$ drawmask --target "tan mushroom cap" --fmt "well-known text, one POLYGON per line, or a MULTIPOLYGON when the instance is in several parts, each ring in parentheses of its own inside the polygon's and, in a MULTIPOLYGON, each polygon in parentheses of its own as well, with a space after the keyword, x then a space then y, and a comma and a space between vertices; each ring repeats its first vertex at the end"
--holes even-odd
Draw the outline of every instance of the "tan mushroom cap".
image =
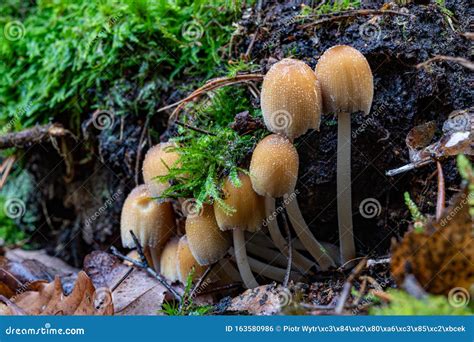
POLYGON ((188 215, 185 225, 185 228, 189 246, 193 255, 200 265, 203 266, 214 263, 224 257, 230 247, 229 235, 220 230, 215 217, 213 206, 205 204, 200 212, 193 215, 188 215))
POLYGON ((177 250, 177 273, 178 279, 181 283, 186 284, 187 278, 193 268, 194 268, 193 280, 195 279, 199 279, 205 271, 206 267, 200 265, 194 257, 189 247, 189 244, 186 235, 180 238, 177 250))
POLYGON ((170 184, 161 182, 155 177, 167 175, 171 167, 175 166, 179 158, 179 153, 169 150, 177 146, 173 143, 167 142, 158 144, 149 149, 145 157, 142 170, 144 181, 153 197, 159 197, 165 190, 169 188, 170 184))
POLYGON ((225 181, 223 188, 224 197, 223 201, 227 205, 235 210, 231 212, 226 211, 219 203, 214 204, 214 211, 217 222, 221 230, 242 229, 253 232, 258 231, 261 227, 265 216, 264 197, 257 194, 254 190, 249 176, 241 172, 239 178, 241 183, 241 187, 235 187, 228 177, 225 181))
POLYGON ((177 260, 177 255, 179 239, 175 237, 168 241, 165 246, 162 252, 160 260, 160 273, 167 279, 171 282, 178 281, 177 260))
POLYGON ((151 247, 155 248, 163 245, 176 231, 176 227, 174 213, 171 203, 166 202, 160 203, 153 199, 145 185, 140 185, 132 190, 126 199, 123 206, 121 216, 121 233, 122 243, 124 247, 132 248, 136 247, 129 231, 132 230, 135 234, 143 247, 151 247))
POLYGON ((369 114, 372 103, 374 90, 373 85, 373 76, 369 65, 364 55, 354 48, 344 45, 337 45, 325 51, 318 62, 315 71, 321 86, 324 108, 324 113, 338 112, 352 113, 362 110, 365 114, 369 114))
POLYGON ((298 175, 299 159, 297 151, 291 142, 287 139, 279 135, 273 134, 261 140, 257 145, 253 153, 250 166, 250 175, 253 188, 258 194, 275 198, 281 197, 294 191, 298 175))
POLYGON ((322 97, 319 83, 314 72, 308 65, 301 61, 288 58, 275 63, 270 69, 264 78, 261 95, 261 106, 265 123, 270 132, 282 134, 292 140, 304 134, 309 129, 319 129, 322 106, 322 97))

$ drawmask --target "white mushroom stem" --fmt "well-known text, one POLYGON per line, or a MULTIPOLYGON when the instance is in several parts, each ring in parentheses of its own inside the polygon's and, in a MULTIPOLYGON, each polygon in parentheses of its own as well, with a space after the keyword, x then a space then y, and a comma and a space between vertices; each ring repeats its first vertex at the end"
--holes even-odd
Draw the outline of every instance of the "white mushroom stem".
POLYGON ((251 289, 259 286, 252 273, 249 263, 246 250, 245 238, 244 234, 244 230, 236 227, 233 231, 233 236, 235 256, 236 262, 241 276, 245 286, 251 289))
MULTIPOLYGON (((257 274, 273 280, 281 282, 284 278, 286 274, 286 270, 278 267, 272 266, 260 261, 255 259, 251 257, 248 257, 248 261, 253 272, 257 273, 257 274)), ((231 256, 235 259, 235 252, 232 248, 229 252, 230 252, 231 256)), ((291 275, 293 279, 297 278, 297 274, 296 276, 293 272, 291 275)))
POLYGON ((311 232, 304 219, 301 213, 296 197, 292 198, 285 194, 285 199, 283 202, 286 207, 289 219, 300 240, 309 253, 315 258, 322 270, 326 270, 331 266, 335 267, 336 266, 334 261, 327 252, 323 246, 319 243, 311 232))
POLYGON ((348 261, 354 259, 356 254, 353 234, 352 211, 351 182, 351 122, 349 113, 339 113, 338 118, 337 166, 337 202, 338 222, 340 246, 341 258, 341 263, 344 264, 348 261))
POLYGON ((281 267, 287 267, 287 259, 279 252, 275 250, 259 245, 247 242, 247 252, 254 256, 258 257, 264 261, 270 264, 281 267))
MULTIPOLYGON (((265 202, 266 220, 271 238, 279 250, 286 256, 288 256, 288 247, 286 239, 283 236, 278 226, 276 214, 275 203, 275 199, 266 195, 265 202)), ((304 274, 315 264, 311 261, 298 252, 293 248, 292 259, 292 263, 304 274)))

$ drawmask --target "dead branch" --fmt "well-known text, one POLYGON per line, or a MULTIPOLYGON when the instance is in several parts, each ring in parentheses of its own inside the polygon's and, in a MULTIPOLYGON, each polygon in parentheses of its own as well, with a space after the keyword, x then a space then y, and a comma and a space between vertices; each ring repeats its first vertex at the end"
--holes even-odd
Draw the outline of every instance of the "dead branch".
POLYGON ((10 173, 12 167, 15 161, 15 156, 11 156, 4 160, 4 161, 0 167, 0 190, 1 190, 5 183, 7 178, 10 173))
POLYGON ((423 68, 432 63, 438 61, 445 61, 454 62, 459 64, 467 68, 472 71, 474 71, 474 63, 471 61, 467 59, 460 57, 456 57, 440 55, 437 55, 423 62, 416 65, 415 67, 418 69, 423 68))
POLYGON ((352 271, 345 283, 338 302, 335 308, 335 313, 337 314, 341 314, 345 306, 345 304, 349 296, 350 290, 352 288, 352 284, 354 280, 366 266, 367 264, 367 259, 363 258, 359 263, 352 271))
POLYGON ((160 112, 176 107, 176 109, 172 112, 170 116, 170 120, 173 120, 186 103, 210 91, 226 86, 234 84, 250 82, 251 81, 263 81, 263 75, 259 74, 248 74, 246 75, 239 75, 232 77, 227 77, 217 78, 209 81, 203 86, 194 91, 190 95, 183 99, 177 102, 161 108, 156 111, 160 112))
POLYGON ((65 129, 62 125, 57 123, 52 123, 54 124, 49 124, 40 126, 36 126, 32 128, 17 132, 10 133, 0 136, 0 149, 5 149, 15 147, 25 147, 32 144, 44 142, 52 138, 56 138, 63 137, 68 135, 73 136, 71 132, 65 129))
POLYGON ((389 10, 375 10, 365 9, 363 10, 359 10, 343 11, 329 17, 316 20, 312 22, 305 25, 299 27, 300 29, 304 29, 325 23, 343 20, 344 19, 352 18, 360 16, 384 15, 392 15, 407 16, 411 17, 414 15, 397 11, 389 10))

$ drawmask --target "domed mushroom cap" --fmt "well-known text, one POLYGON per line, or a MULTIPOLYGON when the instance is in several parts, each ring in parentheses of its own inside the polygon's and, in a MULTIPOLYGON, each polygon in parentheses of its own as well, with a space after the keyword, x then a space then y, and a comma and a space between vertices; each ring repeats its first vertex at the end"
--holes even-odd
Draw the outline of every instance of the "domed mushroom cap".
POLYGON ((296 184, 298 174, 299 160, 297 151, 291 142, 287 139, 279 135, 274 134, 266 137, 258 143, 253 153, 250 166, 250 175, 253 188, 258 194, 275 198, 288 194, 294 191, 296 184))
POLYGON ((357 49, 344 45, 337 45, 325 51, 318 62, 315 71, 321 86, 324 109, 324 113, 337 112, 354 113, 352 112, 363 111, 366 115, 370 112, 373 96, 373 76, 369 65, 365 57, 357 49))
POLYGON ((189 246, 193 255, 200 265, 203 266, 214 263, 221 259, 227 252, 230 247, 229 235, 220 230, 215 217, 213 206, 205 204, 202 209, 201 212, 194 215, 188 215, 185 225, 185 228, 189 246))
POLYGON ((181 283, 185 284, 188 276, 194 267, 193 279, 199 279, 205 271, 206 267, 200 265, 194 257, 189 247, 189 244, 186 236, 182 236, 179 241, 177 252, 177 271, 178 279, 181 283))
POLYGON ((165 190, 169 188, 170 184, 161 182, 155 177, 167 175, 171 167, 175 166, 179 158, 179 153, 170 150, 177 146, 170 142, 158 144, 149 149, 144 160, 142 169, 144 181, 153 197, 159 197, 165 190))
POLYGON ((171 203, 167 202, 161 203, 153 199, 145 185, 141 185, 132 190, 126 199, 123 206, 121 216, 121 233, 122 243, 124 247, 132 248, 136 247, 129 231, 132 230, 137 237, 142 246, 157 247, 166 243, 176 230, 174 212, 171 203))
POLYGON ((162 252, 160 260, 160 273, 167 279, 171 282, 178 281, 177 260, 177 255, 179 239, 177 238, 173 238, 167 242, 162 252))
POLYGON ((268 130, 274 133, 279 133, 293 140, 302 135, 309 129, 319 129, 322 106, 321 92, 319 83, 315 74, 311 68, 303 62, 298 60, 287 58, 275 63, 270 69, 264 78, 261 95, 261 104, 264 120, 268 130))
POLYGON ((252 187, 251 181, 249 176, 243 173, 239 173, 239 178, 242 186, 238 187, 233 185, 229 178, 225 180, 223 188, 224 197, 223 201, 227 206, 231 207, 235 210, 231 212, 226 211, 219 203, 214 203, 214 211, 217 222, 221 230, 242 229, 254 232, 260 229, 265 217, 264 197, 257 194, 252 187))

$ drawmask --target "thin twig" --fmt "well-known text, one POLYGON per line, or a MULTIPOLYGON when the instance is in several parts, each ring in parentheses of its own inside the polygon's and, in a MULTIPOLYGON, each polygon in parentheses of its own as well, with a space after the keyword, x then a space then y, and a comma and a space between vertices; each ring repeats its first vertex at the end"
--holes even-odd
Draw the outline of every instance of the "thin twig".
POLYGON ((365 9, 361 10, 346 11, 337 13, 333 16, 326 18, 319 19, 307 24, 300 27, 300 29, 304 29, 321 24, 355 17, 360 16, 383 15, 387 14, 388 15, 394 15, 407 16, 411 17, 414 15, 397 11, 389 10, 376 10, 365 9))
POLYGON ((9 133, 0 136, 0 149, 5 149, 13 147, 23 147, 27 146, 31 144, 39 143, 47 141, 51 138, 62 137, 68 135, 75 138, 73 134, 69 131, 65 129, 62 125, 57 123, 40 126, 36 126, 32 128, 23 130, 18 132, 9 133))
POLYGON ((174 122, 178 125, 186 128, 197 132, 200 133, 207 135, 216 136, 216 134, 205 130, 182 122, 180 121, 176 121, 174 122))
POLYGON ((440 161, 436 161, 437 165, 437 169, 438 189, 437 197, 436 212, 436 220, 440 220, 440 219, 445 208, 445 182, 443 170, 442 165, 440 161))
POLYGON ((282 285, 286 288, 288 285, 289 280, 291 272, 292 262, 292 244, 291 233, 289 228, 287 219, 286 214, 283 218, 285 233, 286 231, 288 242, 288 261, 285 275, 284 280, 282 285))
POLYGON ((203 282, 207 277, 210 273, 216 264, 213 264, 208 267, 199 279, 190 293, 189 297, 192 298, 194 298, 196 294, 196 293, 200 293, 198 291, 201 286, 203 282))
POLYGON ((11 156, 4 160, 4 161, 0 167, 0 189, 2 189, 2 188, 6 182, 6 180, 10 172, 15 161, 15 156, 11 156))
POLYGON ((133 272, 134 268, 132 267, 130 267, 124 275, 111 287, 110 291, 112 292, 116 290, 130 275, 133 272))
POLYGON ((467 59, 460 57, 456 57, 440 55, 437 55, 421 63, 420 63, 415 66, 417 69, 426 67, 428 65, 433 62, 438 61, 445 61, 454 62, 459 64, 471 70, 472 71, 474 71, 474 63, 471 61, 467 59))
POLYGON ((350 290, 351 290, 353 281, 366 266, 367 264, 367 259, 364 258, 352 271, 345 283, 338 302, 335 309, 335 313, 337 314, 341 314, 344 308, 346 302, 349 296, 350 290))
POLYGON ((111 254, 125 261, 129 262, 135 266, 146 271, 150 275, 158 280, 173 296, 177 301, 181 302, 182 298, 166 281, 161 275, 151 268, 149 266, 147 262, 143 263, 124 255, 117 250, 113 245, 110 249, 111 250, 111 254))
POLYGON ((138 239, 135 234, 131 229, 130 231, 129 231, 131 235, 137 250, 137 252, 139 255, 141 263, 142 263, 148 267, 149 267, 149 265, 145 255, 142 247, 138 239))

